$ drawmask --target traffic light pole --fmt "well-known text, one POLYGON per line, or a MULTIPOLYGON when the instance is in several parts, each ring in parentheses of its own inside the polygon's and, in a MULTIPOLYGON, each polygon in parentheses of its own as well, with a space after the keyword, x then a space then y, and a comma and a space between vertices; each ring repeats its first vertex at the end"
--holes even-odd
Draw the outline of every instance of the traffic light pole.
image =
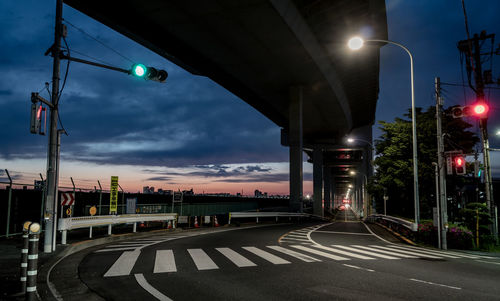
POLYGON ((440 78, 436 76, 435 81, 436 100, 437 144, 437 148, 438 164, 437 168, 439 175, 439 202, 438 206, 439 224, 440 233, 439 235, 441 243, 440 244, 442 249, 447 250, 447 228, 446 226, 448 222, 447 209, 446 182, 446 175, 444 155, 444 147, 442 129, 442 108, 443 104, 441 96, 441 87, 440 78))
POLYGON ((44 217, 45 219, 44 246, 44 253, 50 253, 55 250, 55 235, 53 229, 55 229, 57 221, 56 211, 57 203, 57 197, 58 185, 57 181, 58 175, 58 154, 57 150, 58 138, 58 132, 57 128, 58 116, 59 85, 60 77, 60 52, 62 33, 62 14, 63 4, 62 0, 57 0, 56 5, 55 32, 55 36, 54 43, 52 47, 53 65, 52 92, 51 99, 50 114, 49 137, 47 171, 47 183, 45 211, 44 217))

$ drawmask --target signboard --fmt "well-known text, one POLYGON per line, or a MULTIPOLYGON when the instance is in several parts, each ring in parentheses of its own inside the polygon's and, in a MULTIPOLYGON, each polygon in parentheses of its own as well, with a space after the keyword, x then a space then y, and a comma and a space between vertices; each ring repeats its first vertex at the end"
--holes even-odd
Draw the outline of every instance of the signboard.
POLYGON ((93 216, 97 213, 97 209, 96 206, 92 206, 91 208, 90 206, 89 212, 91 216, 93 216))
POLYGON ((126 203, 126 214, 135 214, 136 212, 137 198, 127 198, 126 203))
POLYGON ((118 193, 118 176, 111 176, 110 195, 110 208, 109 213, 111 214, 115 214, 117 213, 118 193))
POLYGON ((70 206, 74 205, 75 201, 75 194, 71 192, 72 193, 61 193, 61 206, 70 206))

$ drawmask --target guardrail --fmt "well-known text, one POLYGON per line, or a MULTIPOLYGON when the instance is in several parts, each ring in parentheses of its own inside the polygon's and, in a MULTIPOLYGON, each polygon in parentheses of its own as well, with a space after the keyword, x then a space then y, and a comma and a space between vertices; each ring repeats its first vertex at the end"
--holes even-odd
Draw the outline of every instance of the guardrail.
POLYGON ((67 232, 69 230, 84 228, 89 228, 89 237, 92 238, 92 227, 108 225, 108 235, 111 235, 112 225, 119 224, 133 223, 133 232, 136 232, 136 222, 159 221, 173 221, 173 227, 175 228, 177 217, 177 213, 165 213, 163 214, 140 214, 118 215, 96 216, 75 217, 69 218, 62 218, 58 220, 58 230, 62 232, 61 244, 66 244, 67 232))
POLYGON ((232 223, 231 222, 231 219, 236 218, 251 218, 255 217, 257 223, 259 222, 259 218, 271 217, 275 217, 276 221, 278 221, 279 217, 301 217, 314 218, 325 219, 325 218, 318 216, 310 214, 303 213, 283 212, 231 212, 229 213, 229 217, 228 224, 232 223))
POLYGON ((367 220, 372 221, 376 221, 380 220, 384 221, 389 224, 390 229, 391 228, 395 226, 396 227, 403 227, 412 231, 415 232, 419 229, 416 223, 400 218, 396 217, 378 214, 374 214, 376 215, 370 215, 367 219, 367 220))

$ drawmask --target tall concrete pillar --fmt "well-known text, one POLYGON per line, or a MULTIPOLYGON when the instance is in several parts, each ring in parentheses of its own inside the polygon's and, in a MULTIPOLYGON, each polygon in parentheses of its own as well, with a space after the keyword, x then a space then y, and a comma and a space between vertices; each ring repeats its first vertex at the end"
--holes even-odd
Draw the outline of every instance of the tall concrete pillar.
POLYGON ((292 87, 290 90, 289 117, 289 131, 288 135, 289 143, 290 169, 289 173, 290 179, 290 210, 293 212, 302 212, 303 208, 302 204, 303 188, 303 143, 302 118, 303 114, 302 110, 303 100, 303 91, 302 87, 292 87))
POLYGON ((313 215, 324 216, 323 205, 323 152, 321 148, 314 148, 313 153, 313 211, 313 215))
POLYGON ((324 188, 323 186, 324 192, 324 198, 325 210, 329 212, 331 212, 332 205, 331 202, 331 168, 324 165, 323 170, 323 182, 324 188))
MULTIPOLYGON (((336 206, 335 201, 336 194, 335 193, 336 190, 335 189, 336 186, 335 179, 332 175, 331 177, 331 184, 330 188, 331 192, 331 202, 330 213, 332 213, 332 211, 335 207, 336 206)), ((331 172, 331 168, 330 171, 331 172)), ((331 173, 329 174, 331 175, 331 173)))

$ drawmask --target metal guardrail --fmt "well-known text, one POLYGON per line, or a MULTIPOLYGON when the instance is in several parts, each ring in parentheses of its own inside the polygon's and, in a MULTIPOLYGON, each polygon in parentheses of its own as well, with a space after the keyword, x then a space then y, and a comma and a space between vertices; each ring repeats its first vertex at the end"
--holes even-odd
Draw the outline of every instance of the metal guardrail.
POLYGON ((325 219, 322 217, 304 213, 284 212, 230 212, 229 215, 229 219, 228 224, 232 223, 231 222, 231 219, 236 218, 251 218, 255 217, 257 223, 259 222, 259 218, 271 217, 275 217, 277 222, 279 217, 301 217, 316 218, 325 219))
POLYGON ((134 223, 133 232, 136 232, 136 222, 159 221, 173 221, 173 227, 175 227, 175 222, 177 219, 177 213, 165 213, 163 214, 140 214, 118 215, 94 216, 77 217, 67 218, 62 218, 58 220, 58 230, 62 232, 61 244, 66 244, 67 232, 69 230, 84 228, 90 228, 90 232, 89 237, 92 237, 92 227, 108 225, 108 234, 111 235, 111 231, 112 225, 121 224, 134 223))
POLYGON ((402 226, 412 231, 416 232, 418 229, 418 227, 416 223, 400 218, 396 217, 379 214, 370 215, 370 216, 366 218, 371 221, 375 221, 378 219, 390 222, 391 223, 396 224, 400 226, 402 226))

